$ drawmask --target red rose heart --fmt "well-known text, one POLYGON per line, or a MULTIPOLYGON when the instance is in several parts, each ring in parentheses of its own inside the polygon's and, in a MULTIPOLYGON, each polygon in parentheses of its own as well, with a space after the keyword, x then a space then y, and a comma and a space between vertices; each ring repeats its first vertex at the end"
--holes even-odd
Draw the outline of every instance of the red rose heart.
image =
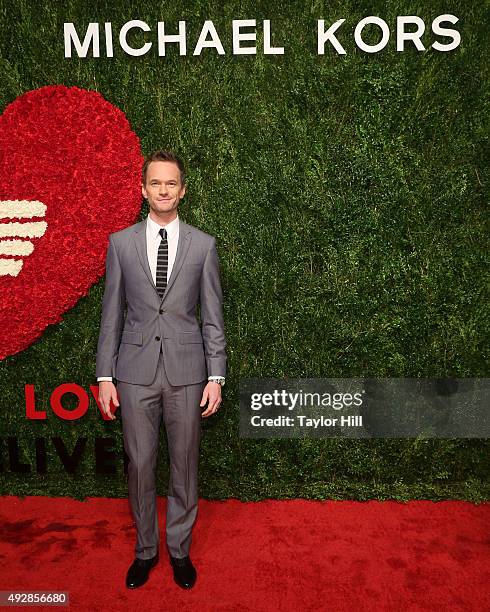
POLYGON ((143 161, 138 137, 132 130, 123 112, 108 102, 98 92, 57 85, 43 87, 20 96, 6 108, 0 120, 0 359, 23 350, 41 335, 47 325, 60 322, 63 313, 72 307, 104 273, 109 233, 125 228, 135 222, 141 207, 141 169, 143 161))

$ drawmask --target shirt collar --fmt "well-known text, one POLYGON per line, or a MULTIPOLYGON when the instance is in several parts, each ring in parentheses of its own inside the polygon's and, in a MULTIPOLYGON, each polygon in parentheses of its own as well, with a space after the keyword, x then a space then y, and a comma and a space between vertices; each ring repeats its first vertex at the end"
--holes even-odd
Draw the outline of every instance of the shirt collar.
POLYGON ((164 226, 157 224, 148 214, 147 219, 147 226, 148 230, 153 238, 156 239, 158 238, 160 229, 164 227, 167 233, 167 239, 170 240, 175 236, 179 229, 179 218, 178 216, 168 224, 164 226))

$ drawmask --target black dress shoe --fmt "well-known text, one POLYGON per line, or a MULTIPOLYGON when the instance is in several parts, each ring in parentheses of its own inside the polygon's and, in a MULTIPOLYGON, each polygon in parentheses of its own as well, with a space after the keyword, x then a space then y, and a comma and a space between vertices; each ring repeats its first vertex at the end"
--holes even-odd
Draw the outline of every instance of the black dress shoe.
POLYGON ((137 588, 145 584, 148 579, 150 571, 158 562, 159 557, 158 552, 155 556, 149 559, 145 559, 135 558, 127 573, 126 582, 126 586, 131 589, 137 588))
POLYGON ((197 573, 189 557, 177 558, 170 556, 170 559, 173 570, 175 582, 181 587, 185 589, 189 589, 193 587, 196 581, 197 573))

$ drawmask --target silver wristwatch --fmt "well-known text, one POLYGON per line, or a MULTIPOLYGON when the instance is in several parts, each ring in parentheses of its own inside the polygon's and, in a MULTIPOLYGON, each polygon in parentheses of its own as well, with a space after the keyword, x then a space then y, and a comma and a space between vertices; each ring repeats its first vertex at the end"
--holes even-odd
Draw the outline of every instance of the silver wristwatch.
POLYGON ((213 383, 214 382, 215 382, 219 384, 223 387, 225 384, 225 378, 223 377, 218 377, 211 379, 213 383))

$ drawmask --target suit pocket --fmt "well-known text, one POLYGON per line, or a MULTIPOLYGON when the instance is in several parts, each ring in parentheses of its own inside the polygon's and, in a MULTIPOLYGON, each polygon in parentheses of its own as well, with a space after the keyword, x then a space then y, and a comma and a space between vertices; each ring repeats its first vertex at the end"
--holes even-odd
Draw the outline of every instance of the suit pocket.
POLYGON ((201 334, 198 330, 197 332, 180 332, 179 337, 179 342, 182 344, 202 344, 203 340, 201 334))
POLYGON ((194 275, 201 272, 202 270, 202 263, 201 263, 188 262, 184 263, 182 267, 182 271, 194 275))
POLYGON ((142 331, 138 331, 124 330, 121 337, 121 342, 130 344, 141 345, 143 344, 143 335, 142 331))
POLYGON ((203 259, 201 258, 192 257, 192 255, 190 255, 184 260, 183 265, 198 265, 202 266, 203 262, 203 259))

